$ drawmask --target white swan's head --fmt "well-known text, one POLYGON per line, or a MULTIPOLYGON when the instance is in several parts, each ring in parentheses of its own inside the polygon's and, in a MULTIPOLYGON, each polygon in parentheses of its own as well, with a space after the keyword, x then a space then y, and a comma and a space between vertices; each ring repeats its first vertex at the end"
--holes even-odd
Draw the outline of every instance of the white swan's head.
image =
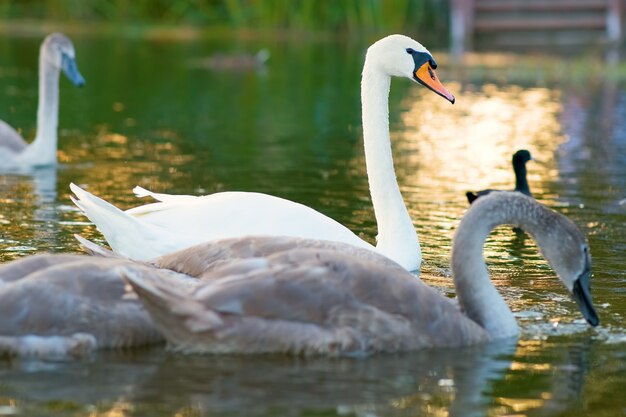
POLYGON ((390 76, 405 77, 417 82, 451 102, 455 103, 455 97, 441 84, 434 70, 438 67, 436 62, 428 50, 418 42, 404 35, 394 34, 381 39, 370 46, 366 56, 366 65, 377 69, 390 76))
POLYGON ((78 69, 75 60, 75 49, 70 39, 61 33, 52 33, 46 37, 41 47, 41 54, 42 60, 50 65, 63 71, 69 80, 75 85, 80 87, 84 85, 85 81, 78 69))

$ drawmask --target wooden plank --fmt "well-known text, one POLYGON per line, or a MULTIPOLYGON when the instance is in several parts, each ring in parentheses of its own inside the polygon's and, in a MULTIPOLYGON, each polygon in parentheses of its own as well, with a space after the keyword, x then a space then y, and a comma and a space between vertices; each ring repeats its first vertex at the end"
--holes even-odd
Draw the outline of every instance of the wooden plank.
POLYGON ((558 19, 550 18, 536 18, 532 19, 524 18, 506 18, 490 19, 478 16, 475 21, 474 26, 476 31, 507 31, 530 30, 553 30, 576 29, 605 29, 606 21, 604 16, 594 17, 572 17, 564 16, 558 19))
POLYGON ((607 39, 602 32, 563 31, 565 32, 527 32, 522 34, 514 32, 502 32, 495 34, 491 33, 477 36, 476 40, 482 49, 514 47, 518 48, 531 47, 545 48, 556 47, 565 47, 603 45, 607 45, 607 39))
POLYGON ((485 1, 478 1, 476 4, 476 12, 496 12, 535 11, 599 11, 606 10, 607 4, 606 0, 597 0, 577 1, 573 0, 557 1, 532 1, 514 0, 504 2, 500 0, 489 0, 485 1))
POLYGON ((580 45, 617 44, 624 39, 623 23, 626 0, 451 0, 452 8, 457 10, 456 18, 451 21, 462 22, 457 29, 456 43, 467 46, 473 38, 494 45, 527 45, 537 44, 580 45))
POLYGON ((611 42, 615 43, 619 42, 622 38, 623 12, 623 4, 622 0, 608 0, 608 8, 606 16, 606 22, 607 36, 611 42))

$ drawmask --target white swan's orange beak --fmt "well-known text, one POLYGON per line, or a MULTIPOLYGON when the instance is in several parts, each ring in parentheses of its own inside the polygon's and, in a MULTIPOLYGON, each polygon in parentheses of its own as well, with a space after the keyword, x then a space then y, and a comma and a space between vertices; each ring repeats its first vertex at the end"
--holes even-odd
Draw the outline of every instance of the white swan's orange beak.
POLYGON ((449 101, 453 104, 455 103, 455 99, 454 95, 449 92, 443 85, 439 80, 433 68, 431 67, 430 62, 425 62, 422 66, 415 71, 414 77, 418 82, 439 95, 443 97, 449 101))

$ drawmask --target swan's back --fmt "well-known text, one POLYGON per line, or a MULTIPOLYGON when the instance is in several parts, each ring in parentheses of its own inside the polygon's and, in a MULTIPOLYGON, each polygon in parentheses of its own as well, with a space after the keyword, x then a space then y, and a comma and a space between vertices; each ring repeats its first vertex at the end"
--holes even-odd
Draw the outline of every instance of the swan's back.
POLYGON ((168 269, 202 279, 213 279, 227 273, 235 272, 240 273, 255 266, 255 259, 281 254, 286 257, 297 249, 309 249, 330 250, 353 257, 358 260, 365 260, 388 268, 392 271, 406 271, 403 267, 386 257, 371 250, 340 242, 284 236, 251 236, 243 238, 233 238, 204 243, 156 258, 149 262, 159 268, 168 269), (229 265, 232 269, 226 273, 225 266, 229 265), (251 263, 242 262, 247 259, 253 259, 251 263))
POLYGON ((15 261, 0 270, 0 275, 14 279, 0 282, 0 354, 21 355, 72 355, 83 354, 96 348, 116 348, 152 344, 163 340, 136 296, 121 278, 118 268, 123 266, 146 278, 153 274, 157 275, 158 271, 123 260, 96 258, 73 255, 44 255, 15 261))
POLYGON ((212 270, 213 280, 201 282, 192 293, 180 290, 158 280, 147 280, 130 273, 128 278, 173 348, 187 352, 288 353, 292 354, 363 355, 378 352, 393 352, 440 346, 461 346, 487 341, 487 335, 478 325, 463 316, 455 304, 400 268, 386 267, 331 250, 306 248, 280 251, 272 255, 256 259, 258 263, 243 273, 233 273, 232 264, 212 270))
POLYGON ((314 239, 322 239, 349 243, 361 247, 373 248, 340 223, 305 205, 267 194, 251 192, 222 192, 194 198, 185 196, 165 200, 161 202, 146 205, 131 209, 126 212, 147 223, 169 230, 176 230, 178 234, 191 235, 202 233, 202 239, 197 242, 247 236, 272 235, 299 236, 314 239))
POLYGON ((0 120, 0 161, 2 161, 4 153, 10 154, 14 154, 22 152, 27 146, 26 142, 22 138, 20 134, 12 127, 4 121, 0 120))
POLYGON ((0 266, 0 282, 5 283, 16 281, 26 277, 33 273, 53 266, 57 266, 63 263, 75 262, 84 260, 85 259, 82 255, 66 254, 43 254, 39 255, 29 256, 0 266))

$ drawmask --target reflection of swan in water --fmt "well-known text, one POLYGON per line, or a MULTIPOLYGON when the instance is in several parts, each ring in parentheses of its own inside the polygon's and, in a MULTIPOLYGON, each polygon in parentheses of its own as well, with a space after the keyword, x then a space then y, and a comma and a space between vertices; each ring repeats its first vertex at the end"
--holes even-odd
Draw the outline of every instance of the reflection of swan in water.
POLYGON ((15 211, 15 205, 3 207, 0 212, 10 223, 5 229, 3 235, 5 239, 2 245, 2 250, 15 251, 21 251, 24 247, 34 251, 38 247, 45 246, 59 247, 59 231, 60 227, 59 220, 59 208, 56 203, 57 197, 57 165, 34 167, 27 172, 16 174, 0 174, 0 198, 7 198, 13 201, 16 197, 16 190, 24 193, 18 204, 20 208, 19 212, 15 211), (29 235, 32 231, 30 242, 26 241, 22 238, 16 239, 10 236, 15 234, 23 236, 21 228, 15 219, 25 216, 34 221, 29 224, 29 235))
POLYGON ((549 372, 546 376, 546 385, 550 387, 552 395, 545 401, 544 408, 554 415, 557 413, 579 405, 583 402, 583 394, 588 373, 591 365, 590 354, 594 341, 590 338, 586 338, 579 341, 567 342, 559 349, 555 349, 553 353, 554 357, 549 359, 545 358, 546 363, 552 363, 554 368, 558 369, 558 372, 549 372))
POLYGON ((534 348, 531 357, 516 351, 516 342, 510 341, 458 349, 428 350, 396 355, 380 355, 366 360, 311 358, 304 361, 271 356, 187 356, 166 354, 160 349, 119 352, 99 352, 91 361, 59 362, 36 366, 26 361, 11 362, 9 366, 0 365, 3 383, 0 387, 0 397, 19 398, 18 407, 28 407, 35 415, 37 410, 49 411, 51 401, 63 401, 81 409, 98 404, 98 411, 103 414, 120 408, 159 409, 163 415, 178 415, 241 414, 244 409, 247 415, 276 415, 278 410, 290 410, 291 414, 366 415, 396 415, 401 407, 403 415, 435 415, 437 410, 445 410, 450 417, 474 417, 515 412, 514 405, 503 405, 502 400, 524 387, 523 398, 533 403, 528 412, 547 410, 553 414, 567 409, 580 401, 589 369, 590 344, 584 341, 567 343, 565 354, 562 343, 542 344, 534 348), (534 364, 546 366, 536 361, 549 361, 550 369, 542 373, 535 370, 534 364), (527 364, 528 368, 511 371, 512 361, 527 364), (267 385, 267 375, 272 375, 272 383, 267 385))
POLYGON ((320 412, 324 410, 330 415, 380 416, 397 414, 400 406, 409 415, 432 415, 433 407, 452 410, 449 415, 459 417, 476 417, 485 415, 491 400, 485 397, 491 386, 504 378, 517 342, 509 341, 467 348, 417 351, 409 354, 381 355, 364 360, 316 358, 293 361, 274 356, 231 356, 209 357, 178 355, 169 355, 154 374, 134 393, 136 398, 146 399, 146 395, 168 392, 168 405, 172 411, 192 408, 200 414, 227 414, 240 410, 256 410, 255 415, 266 416, 270 410, 279 410, 287 407, 299 416, 303 410, 320 412), (271 387, 262 381, 272 374, 271 387))
MULTIPOLYGON (((285 238, 266 238, 271 249, 273 239, 280 243, 278 249, 261 257, 253 255, 247 262, 240 261, 211 271, 211 278, 198 283, 195 289, 179 288, 168 279, 146 279, 129 271, 127 278, 174 350, 191 353, 284 353, 300 355, 364 355, 380 352, 392 352, 438 347, 469 345, 518 336, 519 330, 513 314, 490 280, 482 255, 484 241, 493 228, 501 224, 515 224, 527 229, 550 264, 578 304, 585 319, 594 326, 600 323, 590 298, 590 257, 586 240, 576 226, 566 217, 539 204, 533 199, 516 192, 499 192, 479 199, 463 217, 453 240, 452 268, 457 295, 462 312, 451 301, 398 267, 383 266, 336 251, 301 247, 303 240, 293 239, 291 244, 285 246, 285 238)), ((174 255, 180 263, 202 260, 206 250, 200 245, 174 255)), ((252 237, 230 240, 245 249, 252 237)))
POLYGON ((18 173, 0 173, 0 183, 2 186, 0 193, 4 192, 8 187, 16 185, 23 186, 32 189, 32 193, 36 198, 36 203, 55 203, 57 195, 57 175, 58 165, 47 166, 33 167, 26 172, 18 173))
POLYGON ((193 68, 203 68, 218 71, 240 71, 263 70, 270 57, 270 53, 268 49, 261 49, 255 54, 240 53, 236 54, 214 54, 206 58, 195 59, 189 62, 189 66, 193 68))
POLYGON ((39 167, 34 168, 28 175, 32 177, 33 187, 33 192, 37 197, 39 202, 44 203, 51 203, 55 201, 57 196, 57 165, 52 165, 54 166, 39 167))
POLYGON ((23 171, 36 166, 54 165, 57 161, 57 130, 58 120, 59 74, 61 70, 65 73, 69 80, 78 86, 84 85, 84 80, 76 67, 74 46, 67 37, 59 33, 54 33, 47 36, 40 49, 39 66, 39 105, 37 115, 37 134, 32 144, 27 144, 17 132, 7 124, 0 120, 0 171, 23 171))

